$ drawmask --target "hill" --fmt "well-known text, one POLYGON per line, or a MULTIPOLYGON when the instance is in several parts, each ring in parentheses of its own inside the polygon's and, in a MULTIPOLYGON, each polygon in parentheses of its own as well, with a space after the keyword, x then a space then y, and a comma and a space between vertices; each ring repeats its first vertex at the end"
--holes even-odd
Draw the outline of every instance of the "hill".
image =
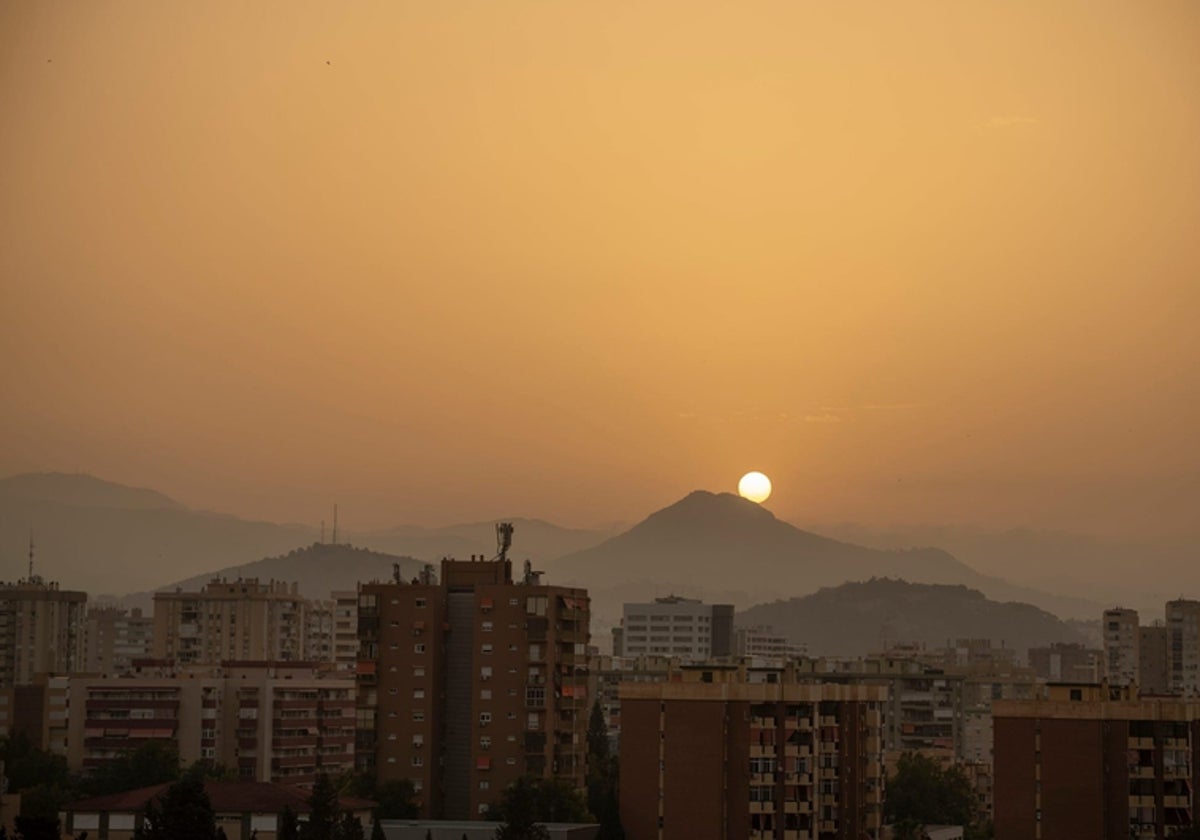
MULTIPOLYGON (((463 560, 474 554, 490 557, 496 553, 495 521, 460 524, 434 528, 402 526, 356 534, 355 541, 379 551, 421 558, 431 562, 450 555, 463 560)), ((537 564, 596 545, 610 535, 600 531, 564 528, 541 519, 503 518, 514 525, 514 539, 511 556, 518 561, 529 559, 537 564)))
POLYGON ((1028 648, 1053 642, 1091 642, 1079 629, 1028 603, 989 601, 981 591, 962 586, 911 583, 894 579, 874 579, 822 589, 811 595, 758 605, 738 614, 737 622, 746 625, 770 625, 796 643, 806 644, 810 655, 853 656, 880 651, 887 644, 910 642, 937 647, 959 638, 990 638, 1018 651, 1023 659, 1028 648))
POLYGON ((732 603, 740 607, 785 595, 801 595, 848 581, 888 576, 933 583, 963 584, 978 587, 991 596, 1007 600, 1038 601, 1041 607, 1060 608, 1073 617, 1096 618, 1103 606, 1034 592, 983 576, 942 549, 932 548, 884 550, 841 542, 803 530, 776 518, 768 509, 733 495, 695 491, 676 503, 657 512, 629 530, 598 545, 564 557, 547 565, 551 581, 589 586, 600 625, 616 622, 622 602, 670 593, 732 603))
MULTIPOLYGON (((402 579, 409 580, 417 575, 423 564, 414 558, 390 555, 344 544, 314 543, 281 555, 219 569, 190 577, 159 588, 164 591, 173 589, 196 590, 214 578, 234 579, 255 577, 261 581, 280 580, 297 583, 301 594, 310 598, 328 598, 331 591, 354 590, 360 581, 392 580, 394 564, 399 564, 402 579)), ((125 606, 149 607, 152 603, 153 592, 138 592, 120 599, 125 606)))

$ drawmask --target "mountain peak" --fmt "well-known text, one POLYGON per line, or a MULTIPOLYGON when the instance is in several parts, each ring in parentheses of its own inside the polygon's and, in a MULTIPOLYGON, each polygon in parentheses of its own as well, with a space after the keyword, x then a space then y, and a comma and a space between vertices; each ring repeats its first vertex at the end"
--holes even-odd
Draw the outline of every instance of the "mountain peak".
POLYGON ((638 527, 649 525, 677 528, 692 526, 707 530, 716 527, 736 527, 741 523, 760 525, 769 521, 774 522, 778 521, 770 511, 758 504, 731 493, 715 493, 704 490, 695 490, 677 502, 650 515, 638 527))

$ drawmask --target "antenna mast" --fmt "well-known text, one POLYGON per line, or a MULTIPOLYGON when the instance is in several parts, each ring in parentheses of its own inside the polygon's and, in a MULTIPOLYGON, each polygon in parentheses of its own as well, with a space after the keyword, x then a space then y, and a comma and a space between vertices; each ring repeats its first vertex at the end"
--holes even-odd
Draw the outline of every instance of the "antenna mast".
POLYGON ((32 528, 30 532, 28 554, 28 579, 31 584, 34 580, 34 559, 35 547, 32 528))
POLYGON ((333 513, 332 538, 332 542, 335 546, 338 541, 338 506, 335 502, 333 513))

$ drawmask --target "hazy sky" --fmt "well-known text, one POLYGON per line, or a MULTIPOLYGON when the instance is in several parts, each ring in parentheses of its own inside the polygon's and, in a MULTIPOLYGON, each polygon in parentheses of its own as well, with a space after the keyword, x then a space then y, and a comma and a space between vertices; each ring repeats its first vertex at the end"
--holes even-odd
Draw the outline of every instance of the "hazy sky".
POLYGON ((761 468, 776 481, 771 508, 794 521, 965 522, 1111 531, 1191 528, 1200 494, 1200 4, 1193 2, 657 2, 59 3, 10 0, 0 5, 0 471, 77 470, 162 490, 191 505, 314 523, 338 500, 348 525, 445 522, 519 513, 577 525, 635 519, 697 487, 732 490, 742 471, 761 468))

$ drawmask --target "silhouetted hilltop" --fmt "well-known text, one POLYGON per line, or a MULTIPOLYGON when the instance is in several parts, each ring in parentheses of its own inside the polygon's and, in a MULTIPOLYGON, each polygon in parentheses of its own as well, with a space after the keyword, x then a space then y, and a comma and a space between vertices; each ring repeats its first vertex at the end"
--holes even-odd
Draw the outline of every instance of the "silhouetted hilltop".
POLYGON ((762 593, 763 598, 783 592, 805 593, 850 579, 896 574, 923 580, 968 580, 979 576, 941 549, 886 551, 839 542, 800 529, 775 517, 768 509, 733 494, 695 491, 676 503, 654 513, 629 530, 594 547, 563 557, 548 566, 555 582, 575 581, 598 587, 640 581, 762 593))
POLYGON ((989 601, 982 592, 965 586, 912 583, 897 579, 878 578, 824 589, 807 596, 761 604, 738 614, 737 623, 748 625, 769 624, 794 642, 806 644, 810 655, 855 656, 882 650, 885 645, 910 642, 936 647, 964 638, 989 638, 1017 651, 1022 659, 1029 647, 1058 642, 1090 642, 1077 628, 1028 603, 989 601))
POLYGON ((20 474, 0 479, 0 501, 41 502, 64 506, 135 510, 182 509, 183 505, 161 493, 150 489, 130 487, 80 473, 72 474, 52 472, 20 474))

